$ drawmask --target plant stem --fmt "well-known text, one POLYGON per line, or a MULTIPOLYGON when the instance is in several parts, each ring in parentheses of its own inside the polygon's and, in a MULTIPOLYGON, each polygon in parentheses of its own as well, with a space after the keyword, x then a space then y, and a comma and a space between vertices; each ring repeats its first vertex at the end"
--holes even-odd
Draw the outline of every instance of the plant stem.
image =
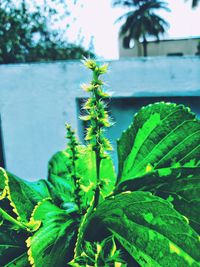
POLYGON ((88 218, 89 218, 93 211, 93 206, 91 205, 88 209, 84 216, 83 216, 82 220, 80 224, 79 230, 77 238, 77 241, 75 247, 75 256, 73 257, 77 257, 81 255, 82 250, 83 236, 84 238, 85 229, 87 224, 88 218))
POLYGON ((85 139, 90 142, 90 146, 95 154, 96 160, 96 181, 94 197, 93 208, 96 208, 99 203, 100 196, 102 185, 100 174, 100 170, 101 160, 107 156, 106 151, 112 149, 108 139, 104 135, 104 129, 111 126, 108 114, 106 110, 106 106, 104 100, 110 96, 102 90, 102 85, 105 83, 98 77, 103 74, 107 72, 107 64, 101 65, 92 60, 86 60, 84 63, 85 66, 91 70, 93 74, 92 80, 89 85, 85 84, 83 85, 83 89, 90 93, 90 97, 83 108, 87 111, 85 116, 81 116, 81 119, 89 122, 89 126, 87 129, 87 133, 85 139))
POLYGON ((81 190, 80 185, 80 179, 77 174, 76 169, 75 158, 73 164, 74 171, 74 175, 75 189, 76 187, 75 194, 75 201, 78 207, 79 213, 80 211, 81 213, 82 203, 80 195, 81 190))
POLYGON ((99 76, 107 72, 107 64, 101 65, 97 64, 94 60, 85 60, 84 65, 93 72, 93 76, 92 81, 88 84, 83 84, 82 88, 86 91, 90 93, 90 97, 84 106, 84 108, 86 111, 86 115, 80 117, 84 121, 88 121, 89 126, 87 129, 85 140, 89 142, 89 146, 95 155, 96 165, 96 183, 94 195, 92 202, 89 206, 81 222, 78 234, 77 241, 75 249, 75 257, 79 256, 81 255, 84 236, 86 226, 89 219, 91 215, 98 205, 100 197, 101 189, 101 181, 100 172, 101 160, 106 157, 106 151, 112 149, 111 145, 110 145, 108 140, 103 136, 104 128, 110 127, 109 118, 104 103, 104 99, 109 97, 109 94, 105 93, 102 89, 103 81, 99 79, 99 76))
POLYGON ((18 221, 11 216, 5 211, 1 208, 0 209, 0 214, 2 214, 2 215, 5 219, 9 221, 13 224, 19 227, 19 228, 27 230, 27 227, 22 223, 18 221))
MULTIPOLYGON (((96 208, 99 202, 100 192, 100 166, 101 162, 100 151, 100 131, 101 129, 98 122, 99 118, 97 117, 95 118, 96 128, 96 142, 94 150, 95 151, 96 163, 96 187, 94 197, 94 203, 93 207, 96 208)), ((98 94, 97 93, 95 89, 93 92, 93 96, 96 100, 96 107, 100 99, 98 94)), ((95 71, 93 73, 93 80, 95 83, 98 79, 98 77, 95 71)))
POLYGON ((71 130, 71 126, 68 124, 66 124, 67 134, 67 136, 66 136, 69 141, 68 146, 69 151, 70 149, 71 158, 72 176, 73 182, 74 180, 75 189, 74 193, 75 195, 74 199, 76 204, 77 204, 79 212, 81 212, 81 205, 82 203, 80 193, 81 192, 80 185, 80 179, 78 176, 76 169, 76 162, 78 158, 78 153, 77 146, 78 148, 78 143, 75 136, 75 132, 71 130))
POLYGON ((93 207, 96 208, 99 202, 100 190, 100 163, 101 165, 100 151, 95 151, 96 161, 96 176, 97 182, 95 192, 94 199, 94 203, 93 207))

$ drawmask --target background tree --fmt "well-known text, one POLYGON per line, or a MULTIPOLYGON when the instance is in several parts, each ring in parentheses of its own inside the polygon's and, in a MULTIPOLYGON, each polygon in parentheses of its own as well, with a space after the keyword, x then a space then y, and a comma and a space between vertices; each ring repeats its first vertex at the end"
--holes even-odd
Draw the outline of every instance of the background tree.
MULTIPOLYGON (((34 62, 35 61, 61 60, 66 59, 79 59, 83 56, 90 56, 89 52, 79 45, 67 43, 66 32, 56 29, 55 25, 59 20, 59 13, 55 6, 59 3, 62 4, 62 17, 66 18, 69 14, 65 1, 57 0, 46 1, 40 6, 34 5, 30 6, 30 2, 23 0, 17 3, 11 0, 2 0, 0 3, 0 63, 34 62)), ((67 23, 65 29, 67 29, 67 23)))
POLYGON ((122 26, 120 30, 120 34, 123 39, 123 46, 128 49, 132 40, 142 41, 143 47, 143 55, 147 57, 147 38, 150 36, 156 37, 158 41, 160 34, 164 34, 169 24, 161 17, 154 12, 161 9, 168 11, 167 3, 162 1, 152 0, 148 1, 142 0, 114 0, 113 3, 114 6, 121 6, 130 8, 130 11, 118 18, 116 22, 125 21, 122 26))
POLYGON ((200 0, 192 0, 192 6, 193 8, 197 7, 200 3, 200 0))
POLYGON ((200 56, 200 39, 197 46, 197 50, 196 55, 200 56))

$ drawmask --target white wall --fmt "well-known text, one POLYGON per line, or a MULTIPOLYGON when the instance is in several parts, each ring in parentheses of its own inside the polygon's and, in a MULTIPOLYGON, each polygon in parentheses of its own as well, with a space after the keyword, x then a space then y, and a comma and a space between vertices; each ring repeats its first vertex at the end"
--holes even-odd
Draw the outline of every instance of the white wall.
MULTIPOLYGON (((55 152, 65 147, 65 121, 70 122, 76 129, 77 125, 77 118, 76 97, 83 97, 87 95, 79 88, 81 83, 89 81, 90 77, 89 73, 83 68, 80 62, 72 61, 65 62, 34 64, 10 65, 0 65, 0 111, 2 122, 3 139, 4 143, 6 166, 8 170, 23 178, 31 180, 46 177, 47 169, 47 161, 55 152)), ((200 58, 196 57, 178 57, 176 58, 164 58, 130 59, 110 62, 110 72, 105 78, 110 90, 114 92, 114 97, 125 96, 133 96, 196 95, 200 95, 200 58)))

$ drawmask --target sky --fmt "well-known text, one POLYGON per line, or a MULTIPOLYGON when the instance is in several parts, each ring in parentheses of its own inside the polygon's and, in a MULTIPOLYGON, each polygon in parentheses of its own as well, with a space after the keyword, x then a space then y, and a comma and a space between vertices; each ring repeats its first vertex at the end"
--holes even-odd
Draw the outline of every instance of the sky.
MULTIPOLYGON (((93 41, 96 54, 105 59, 118 59, 118 35, 120 24, 115 24, 116 19, 121 15, 127 11, 127 9, 121 8, 113 8, 111 5, 111 0, 79 0, 77 4, 71 7, 71 11, 74 18, 73 22, 68 30, 69 38, 73 41, 77 40, 77 35, 84 37, 82 40, 83 45, 88 48, 92 36, 94 36, 93 41)), ((198 36, 200 37, 200 6, 194 9, 191 8, 191 4, 192 0, 184 1, 186 0, 168 0, 167 2, 171 12, 162 11, 156 12, 169 22, 170 26, 164 38, 176 38, 198 36)))

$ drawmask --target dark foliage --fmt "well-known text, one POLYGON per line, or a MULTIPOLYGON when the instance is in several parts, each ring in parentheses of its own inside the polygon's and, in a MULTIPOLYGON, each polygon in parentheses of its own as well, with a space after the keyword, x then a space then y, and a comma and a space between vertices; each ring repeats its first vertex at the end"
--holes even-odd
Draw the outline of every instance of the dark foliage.
MULTIPOLYGON (((37 7, 33 10, 31 10, 27 3, 23 1, 18 5, 14 4, 14 1, 8 0, 4 0, 0 2, 0 64, 14 63, 57 60, 74 59, 79 59, 83 56, 94 56, 79 45, 70 44, 63 38, 62 33, 58 30, 52 30, 49 24, 56 14, 56 10, 52 8, 48 8, 45 13, 37 7)), ((66 11, 65 16, 69 15, 66 11)))

